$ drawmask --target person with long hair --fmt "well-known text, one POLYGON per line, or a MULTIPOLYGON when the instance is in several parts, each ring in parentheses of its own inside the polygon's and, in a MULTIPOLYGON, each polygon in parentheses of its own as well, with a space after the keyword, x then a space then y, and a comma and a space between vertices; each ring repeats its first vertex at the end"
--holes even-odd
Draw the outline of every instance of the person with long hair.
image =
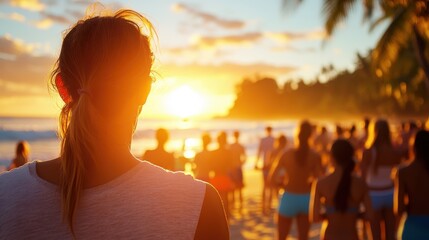
POLYGON ((151 24, 143 15, 131 10, 121 10, 111 15, 94 16, 77 22, 65 35, 58 60, 52 74, 52 84, 65 102, 60 117, 60 134, 62 138, 60 156, 54 160, 29 163, 16 170, 0 175, 0 239, 229 239, 229 231, 220 197, 213 187, 182 173, 174 173, 136 158, 130 151, 131 141, 138 117, 151 89, 152 81, 150 76, 153 60, 150 41, 155 32, 151 24))
POLYGON ((339 139, 334 142, 331 149, 331 157, 335 170, 329 175, 324 178, 317 181, 313 186, 311 195, 310 212, 310 218, 312 222, 318 222, 323 220, 321 231, 321 239, 359 239, 357 228, 357 223, 360 213, 360 207, 363 205, 365 209, 365 215, 371 220, 372 214, 371 200, 368 193, 368 188, 364 179, 354 174, 355 162, 355 152, 353 147, 350 142, 344 139, 339 139))
POLYGON ((377 120, 374 125, 368 143, 369 147, 363 153, 361 164, 362 177, 366 180, 370 191, 370 196, 374 212, 374 221, 370 222, 372 233, 375 239, 395 239, 395 219, 393 211, 393 185, 392 171, 401 161, 402 154, 392 145, 391 134, 388 122, 385 120, 377 120))
POLYGON ((25 164, 29 161, 30 149, 29 144, 25 141, 19 141, 16 146, 15 157, 11 162, 7 170, 11 170, 19 167, 25 164))
POLYGON ((429 239, 429 192, 427 189, 429 185, 429 132, 421 129, 416 135, 413 148, 415 157, 413 162, 406 167, 399 169, 397 177, 395 180, 395 193, 394 210, 396 214, 398 222, 404 217, 401 222, 398 233, 398 238, 406 240, 411 239, 429 239))
POLYGON ((278 211, 278 239, 285 240, 288 236, 293 219, 297 219, 298 233, 298 239, 303 240, 308 239, 309 223, 309 207, 311 186, 312 182, 320 177, 323 172, 321 164, 321 158, 319 154, 310 147, 310 140, 313 129, 312 125, 308 121, 304 121, 300 124, 298 136, 298 147, 287 150, 282 155, 270 172, 268 180, 270 184, 274 183, 276 177, 281 169, 285 169, 285 184, 284 188, 285 192, 281 198, 278 211))

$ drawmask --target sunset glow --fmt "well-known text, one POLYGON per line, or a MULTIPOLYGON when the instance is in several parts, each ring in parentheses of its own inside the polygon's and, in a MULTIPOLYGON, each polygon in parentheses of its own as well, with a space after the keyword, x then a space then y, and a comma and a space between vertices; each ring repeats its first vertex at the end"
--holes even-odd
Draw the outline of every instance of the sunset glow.
POLYGON ((196 115, 201 114, 205 104, 205 98, 190 87, 186 85, 184 85, 172 91, 166 98, 166 108, 167 112, 174 116, 182 118, 188 118, 196 115))
MULTIPOLYGON (((326 36, 320 16, 321 2, 306 1, 292 14, 286 14, 281 11, 281 3, 276 1, 272 2, 252 0, 246 4, 228 1, 194 1, 190 0, 178 1, 124 1, 116 2, 108 0, 100 2, 109 10, 127 7, 146 15, 155 26, 159 39, 157 48, 153 50, 157 65, 155 71, 160 74, 158 79, 161 86, 156 86, 144 108, 143 118, 208 118, 227 115, 235 100, 236 86, 244 79, 267 76, 277 79, 279 86, 291 79, 302 79, 307 82, 312 81, 323 65, 332 63, 338 69, 352 69, 357 52, 364 54, 379 38, 384 27, 376 29, 369 35, 360 18, 362 10, 359 6, 354 15, 349 18, 322 49, 321 45, 326 36)), ((58 56, 62 38, 60 33, 84 16, 87 8, 92 1, 72 1, 66 4, 48 4, 40 0, 33 1, 8 1, 0 3, 0 70, 0 116, 40 116, 53 117, 58 116, 62 103, 53 101, 57 96, 55 92, 49 94, 46 85, 50 71, 58 56)))

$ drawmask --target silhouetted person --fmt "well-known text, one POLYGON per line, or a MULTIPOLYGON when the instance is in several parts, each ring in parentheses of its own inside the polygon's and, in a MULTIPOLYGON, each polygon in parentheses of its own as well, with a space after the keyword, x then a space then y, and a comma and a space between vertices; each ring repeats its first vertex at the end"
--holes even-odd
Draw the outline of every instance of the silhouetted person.
POLYGON ((429 131, 420 130, 416 135, 413 148, 415 157, 414 161, 410 165, 399 170, 395 183, 395 211, 398 223, 401 218, 405 217, 405 221, 401 222, 401 227, 398 228, 403 231, 397 235, 402 239, 406 240, 411 239, 429 239, 429 193, 428 189, 429 183, 429 131), (405 212, 407 216, 403 216, 405 212))
MULTIPOLYGON (((271 210, 272 203, 273 197, 276 201, 277 200, 279 189, 279 188, 283 187, 283 183, 284 179, 285 171, 286 170, 282 169, 277 173, 277 176, 273 176, 274 180, 272 185, 267 185, 267 189, 268 188, 272 189, 269 191, 265 200, 268 201, 263 205, 265 205, 267 210, 271 210)), ((272 164, 272 166, 275 166, 287 148, 287 139, 285 135, 282 134, 276 139, 275 146, 270 156, 272 164)), ((270 212, 265 212, 268 213, 270 212)))
POLYGON ((324 169, 327 169, 330 164, 329 157, 329 151, 331 144, 331 137, 328 132, 326 127, 325 126, 321 127, 320 132, 315 138, 313 143, 314 145, 314 149, 321 155, 322 161, 322 165, 324 169))
POLYGON ((262 201, 262 212, 265 213, 270 211, 265 204, 267 202, 266 197, 267 199, 268 194, 271 194, 271 189, 267 184, 267 178, 272 164, 270 155, 274 148, 274 144, 275 140, 273 136, 272 135, 272 127, 269 126, 265 128, 266 134, 266 136, 260 140, 260 141, 256 158, 255 167, 256 170, 258 168, 258 164, 260 161, 262 155, 263 166, 262 168, 263 178, 262 201))
POLYGON ((211 138, 209 134, 208 133, 204 133, 201 138, 202 142, 202 151, 196 154, 194 160, 194 162, 196 166, 195 173, 195 177, 203 181, 209 182, 209 176, 211 169, 211 165, 213 161, 212 157, 213 153, 208 150, 208 146, 211 142, 211 138))
POLYGON ((344 130, 342 126, 338 124, 336 126, 336 139, 339 139, 344 138, 344 130))
POLYGON ((347 140, 339 139, 333 143, 331 151, 331 157, 335 169, 333 173, 317 181, 314 185, 312 189, 310 209, 311 209, 310 218, 312 222, 316 222, 323 221, 320 236, 321 239, 358 239, 357 222, 359 215, 361 205, 365 206, 365 215, 368 219, 372 219, 373 213, 367 185, 364 179, 354 174, 355 161, 354 160, 354 151, 353 147, 347 140))
POLYGON ((273 168, 270 174, 270 182, 272 182, 280 169, 285 169, 285 179, 287 181, 284 187, 285 191, 280 201, 278 219, 278 235, 280 240, 285 240, 288 235, 293 219, 297 219, 298 233, 298 239, 308 239, 309 223, 309 207, 311 186, 312 182, 322 175, 323 172, 320 155, 314 150, 310 146, 309 140, 312 134, 312 127, 309 122, 304 121, 300 124, 298 136, 298 147, 287 150, 273 168))
POLYGON ((351 143, 354 149, 358 149, 359 148, 359 144, 360 140, 357 135, 356 131, 357 131, 356 125, 352 125, 349 131, 349 135, 347 140, 351 143))
POLYGON ((417 124, 414 123, 416 122, 410 121, 407 123, 402 123, 402 128, 400 136, 401 137, 400 146, 399 144, 400 149, 403 153, 403 156, 408 159, 410 154, 410 145, 411 141, 415 136, 415 135, 418 130, 417 124))
POLYGON ((240 136, 240 132, 238 131, 234 131, 233 136, 234 134, 234 143, 232 143, 229 147, 232 153, 233 164, 231 173, 231 177, 234 183, 234 190, 232 193, 232 203, 234 207, 236 200, 237 199, 235 195, 238 195, 240 209, 242 208, 243 204, 242 190, 244 186, 243 173, 242 167, 246 160, 246 153, 245 149, 242 144, 240 144, 239 140, 240 136))
POLYGON ((173 171, 175 170, 175 159, 174 154, 166 151, 165 149, 165 145, 167 142, 169 138, 169 134, 167 130, 162 128, 160 128, 156 130, 156 134, 157 146, 155 149, 146 151, 143 156, 142 159, 168 170, 173 171))
POLYGON ((25 164, 29 161, 29 157, 30 151, 29 144, 25 141, 19 141, 16 146, 15 157, 12 161, 8 168, 8 170, 13 170, 11 169, 17 168, 25 164))
POLYGON ((322 154, 323 153, 329 153, 329 149, 331 142, 331 140, 326 127, 324 125, 323 128, 322 126, 319 134, 318 134, 314 140, 314 146, 317 151, 322 154))
POLYGON ((359 149, 365 150, 365 144, 367 143, 369 135, 369 127, 371 122, 369 118, 364 118, 364 121, 363 132, 359 142, 359 149))
POLYGON ((369 138, 369 148, 364 151, 361 166, 362 176, 366 181, 370 190, 370 195, 374 212, 374 220, 371 225, 371 228, 374 239, 380 239, 383 234, 388 239, 395 239, 395 220, 393 212, 393 190, 392 169, 396 167, 401 161, 401 153, 392 146, 391 134, 388 122, 385 120, 377 120, 371 133, 374 136, 369 138))
POLYGON ((52 87, 58 91, 64 102, 60 117, 61 148, 59 157, 54 160, 29 162, 20 168, 0 174, 0 239, 229 239, 228 226, 219 195, 212 186, 179 172, 174 173, 140 160, 131 153, 131 143, 138 117, 149 95, 152 84, 151 71, 154 58, 151 48, 151 40, 155 33, 151 23, 137 12, 124 9, 110 15, 93 16, 80 20, 65 33, 59 57, 55 64, 51 77, 52 87))
POLYGON ((219 192, 224 204, 225 210, 228 216, 230 215, 230 211, 228 199, 228 193, 234 190, 234 184, 230 177, 230 173, 233 168, 233 155, 230 149, 228 149, 227 142, 227 136, 225 132, 220 132, 217 138, 218 148, 212 152, 213 154, 213 160, 211 164, 214 177, 210 180, 213 185, 219 192))

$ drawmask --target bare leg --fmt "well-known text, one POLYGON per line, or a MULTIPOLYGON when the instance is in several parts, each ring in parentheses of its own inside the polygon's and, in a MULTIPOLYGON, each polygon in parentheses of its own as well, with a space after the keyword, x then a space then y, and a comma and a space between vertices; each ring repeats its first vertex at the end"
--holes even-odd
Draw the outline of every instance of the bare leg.
POLYGON ((278 239, 281 240, 286 240, 290 230, 292 222, 292 218, 288 218, 280 215, 279 213, 278 215, 278 239))
POLYGON ((309 226, 310 228, 309 220, 309 216, 306 214, 300 214, 298 215, 297 216, 297 221, 298 235, 298 239, 303 240, 307 240, 308 238, 309 226))
POLYGON ((381 212, 379 211, 374 211, 374 219, 370 222, 372 235, 374 240, 381 240, 381 233, 380 224, 382 219, 381 216, 381 212))
POLYGON ((393 209, 384 209, 383 214, 383 216, 385 224, 385 234, 386 240, 394 240, 395 238, 395 217, 393 211, 393 209))
POLYGON ((240 204, 239 207, 240 205, 240 210, 242 210, 243 206, 243 201, 242 192, 242 188, 239 188, 238 192, 239 194, 239 198, 240 204))
POLYGON ((267 212, 270 213, 271 213, 272 205, 272 189, 271 187, 267 187, 268 198, 267 207, 267 212))
POLYGON ((235 197, 236 189, 235 189, 231 191, 231 198, 230 202, 232 210, 234 207, 235 209, 235 197))
POLYGON ((265 185, 265 181, 263 186, 262 193, 262 213, 265 214, 265 209, 266 197, 265 192, 266 188, 265 185))

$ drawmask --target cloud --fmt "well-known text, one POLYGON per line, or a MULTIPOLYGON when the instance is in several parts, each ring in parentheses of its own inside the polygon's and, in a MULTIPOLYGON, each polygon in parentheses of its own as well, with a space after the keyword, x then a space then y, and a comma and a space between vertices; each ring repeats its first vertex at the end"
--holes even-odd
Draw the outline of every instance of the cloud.
POLYGON ((29 21, 30 25, 34 26, 40 29, 48 29, 50 28, 55 24, 71 25, 74 21, 62 15, 58 15, 42 11, 43 12, 40 12, 41 19, 32 21, 29 21))
POLYGON ((278 42, 285 43, 292 42, 290 41, 309 40, 322 40, 326 38, 327 36, 326 32, 323 30, 314 30, 316 31, 302 32, 266 32, 265 34, 267 37, 272 39, 278 42))
POLYGON ((274 52, 289 52, 306 53, 315 52, 316 50, 316 49, 311 47, 307 48, 300 48, 292 46, 276 46, 270 49, 274 52))
POLYGON ((181 3, 177 3, 173 5, 172 6, 172 10, 175 12, 184 12, 197 18, 208 24, 213 24, 222 28, 227 29, 234 29, 232 30, 243 29, 246 25, 247 24, 243 21, 237 20, 232 20, 224 19, 214 15, 197 9, 190 6, 186 4, 181 3))
POLYGON ((258 41, 263 38, 263 34, 258 32, 253 32, 251 33, 247 33, 234 35, 216 36, 198 36, 194 38, 195 44, 202 48, 209 48, 221 46, 234 45, 250 45, 258 41))
POLYGON ((165 78, 169 78, 171 77, 185 80, 192 85, 200 85, 200 87, 206 89, 214 94, 231 94, 234 90, 235 85, 240 82, 245 77, 253 76, 257 74, 278 77, 286 75, 298 69, 293 66, 288 66, 274 65, 266 63, 257 63, 249 64, 231 63, 225 62, 227 63, 215 64, 201 64, 197 63, 181 64, 168 63, 161 66, 159 70, 160 75, 165 78))
POLYGON ((2 19, 6 19, 15 21, 20 22, 24 22, 26 20, 25 16, 24 16, 21 14, 14 12, 12 13, 0 13, 0 18, 2 19))
POLYGON ((52 22, 58 23, 61 24, 65 24, 67 25, 72 23, 74 21, 72 21, 68 18, 63 15, 58 15, 46 12, 41 12, 41 16, 43 17, 43 21, 47 21, 45 20, 48 19, 52 22))
POLYGON ((66 9, 66 13, 71 16, 75 19, 82 19, 85 15, 86 14, 82 11, 75 10, 71 9, 66 9))
POLYGON ((197 36, 192 39, 193 45, 197 45, 201 48, 210 48, 222 46, 235 45, 252 45, 263 39, 268 39, 273 40, 277 42, 284 43, 289 43, 293 41, 316 40, 320 40, 325 39, 326 35, 324 31, 311 31, 309 32, 253 32, 240 34, 219 36, 197 36))
POLYGON ((12 6, 21 8, 32 11, 40 11, 44 9, 45 9, 45 4, 38 0, 1 0, 1 3, 7 3, 11 5, 12 6))
POLYGON ((43 18, 43 19, 35 21, 32 21, 31 24, 32 25, 40 29, 49 29, 54 23, 54 21, 48 18, 43 18))
MULTIPOLYGON (((2 82, 2 86, 8 86, 8 89, 16 89, 16 85, 22 86, 22 84, 29 86, 39 88, 46 89, 46 80, 49 72, 52 68, 54 62, 54 58, 50 56, 37 56, 32 54, 36 49, 36 44, 27 44, 21 41, 12 38, 8 36, 0 37, 0 70, 0 79, 2 82)), ((0 94, 1 96, 4 89, 0 86, 0 94)))
POLYGON ((317 31, 301 32, 251 32, 239 34, 216 36, 205 36, 197 35, 192 37, 189 45, 184 47, 176 47, 167 49, 167 53, 175 56, 186 55, 194 55, 203 51, 219 51, 224 47, 241 47, 252 46, 263 40, 273 41, 282 45, 278 46, 271 47, 271 51, 284 51, 307 52, 314 52, 315 48, 299 48, 289 45, 291 42, 306 41, 313 41, 322 40, 326 36, 324 31, 315 30, 317 31))
POLYGON ((18 39, 13 39, 10 35, 7 35, 0 37, 0 54, 5 55, 13 55, 13 56, 31 53, 34 49, 34 45, 24 43, 23 41, 18 39))
POLYGON ((74 4, 86 6, 90 5, 95 3, 97 1, 91 0, 72 0, 71 3, 74 4))

